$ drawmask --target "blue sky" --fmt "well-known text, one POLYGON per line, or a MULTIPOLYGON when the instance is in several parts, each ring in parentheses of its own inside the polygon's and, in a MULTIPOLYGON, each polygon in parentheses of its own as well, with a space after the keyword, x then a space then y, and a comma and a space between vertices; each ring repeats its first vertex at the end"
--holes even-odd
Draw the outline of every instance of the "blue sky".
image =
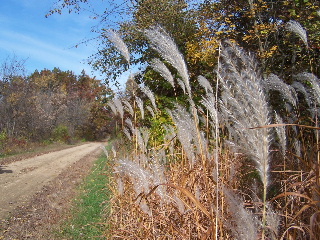
POLYGON ((69 14, 66 10, 62 15, 55 14, 47 18, 45 16, 53 6, 56 0, 6 0, 1 2, 0 7, 0 63, 9 56, 15 55, 20 59, 28 58, 25 64, 28 73, 32 73, 36 69, 41 70, 45 68, 51 70, 55 67, 65 70, 71 70, 76 74, 80 74, 83 68, 90 76, 97 75, 97 73, 91 73, 91 67, 85 63, 87 58, 96 51, 96 42, 93 41, 86 45, 81 44, 78 48, 73 47, 83 40, 97 36, 90 32, 92 26, 96 24, 94 20, 90 18, 90 14, 85 12, 69 14))

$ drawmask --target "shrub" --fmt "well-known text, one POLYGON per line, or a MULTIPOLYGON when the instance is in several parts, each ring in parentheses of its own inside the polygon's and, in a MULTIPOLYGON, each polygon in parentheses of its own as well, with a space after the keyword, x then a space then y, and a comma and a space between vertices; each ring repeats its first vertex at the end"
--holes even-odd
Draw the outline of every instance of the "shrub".
POLYGON ((54 140, 56 141, 60 141, 66 143, 70 143, 71 139, 71 136, 70 136, 68 127, 64 125, 59 125, 53 130, 52 135, 54 140))

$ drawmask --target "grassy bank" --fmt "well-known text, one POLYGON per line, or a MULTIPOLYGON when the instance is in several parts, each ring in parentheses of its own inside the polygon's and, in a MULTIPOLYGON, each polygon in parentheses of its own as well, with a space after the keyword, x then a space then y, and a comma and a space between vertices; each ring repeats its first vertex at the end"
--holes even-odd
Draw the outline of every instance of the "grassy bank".
POLYGON ((67 221, 62 224, 62 228, 58 237, 65 239, 104 239, 103 233, 106 229, 106 226, 102 224, 103 215, 106 209, 106 203, 110 195, 106 186, 108 185, 108 178, 105 173, 108 172, 107 158, 103 155, 97 160, 92 169, 91 174, 87 177, 82 185, 79 189, 80 193, 78 197, 75 201, 71 216, 67 221))

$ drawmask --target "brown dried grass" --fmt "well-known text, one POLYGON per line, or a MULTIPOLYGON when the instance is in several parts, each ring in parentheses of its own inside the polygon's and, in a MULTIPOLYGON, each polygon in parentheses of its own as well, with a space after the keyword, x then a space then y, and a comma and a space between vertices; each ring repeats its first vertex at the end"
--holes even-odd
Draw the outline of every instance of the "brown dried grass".
MULTIPOLYGON (((149 193, 136 195, 131 181, 127 178, 125 182, 125 191, 123 195, 119 195, 116 176, 111 187, 114 194, 110 203, 111 207, 110 215, 107 217, 110 228, 106 233, 107 239, 215 239, 215 220, 218 219, 218 231, 219 239, 235 239, 230 228, 235 224, 233 219, 237 213, 230 212, 223 191, 219 190, 218 206, 216 206, 216 180, 213 174, 215 166, 214 159, 208 159, 204 162, 200 160, 202 156, 198 156, 199 162, 191 168, 185 155, 178 146, 174 155, 170 155, 171 162, 165 165, 167 182, 161 185, 166 187, 168 194, 172 197, 171 201, 162 201, 155 191, 158 186, 154 186, 149 193)), ((319 239, 320 209, 319 167, 315 160, 305 159, 311 155, 307 154, 299 158, 293 155, 289 158, 280 157, 276 150, 272 166, 272 180, 271 189, 268 193, 268 202, 280 217, 280 224, 278 230, 269 228, 269 230, 277 233, 276 239, 319 239)), ((261 217, 262 202, 255 195, 259 196, 260 181, 255 175, 254 165, 240 154, 234 154, 224 149, 220 149, 219 178, 219 184, 233 190, 243 201, 245 209, 254 212, 257 217, 261 217)))

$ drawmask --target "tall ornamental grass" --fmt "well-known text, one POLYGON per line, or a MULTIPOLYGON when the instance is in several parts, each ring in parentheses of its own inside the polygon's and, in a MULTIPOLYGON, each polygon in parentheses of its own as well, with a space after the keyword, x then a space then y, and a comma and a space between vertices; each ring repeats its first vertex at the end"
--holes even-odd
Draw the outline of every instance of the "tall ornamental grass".
POLYGON ((180 87, 184 89, 188 102, 184 104, 175 103, 173 109, 162 109, 157 106, 157 96, 146 86, 140 86, 140 95, 130 99, 116 98, 109 104, 115 114, 121 114, 123 137, 118 139, 113 149, 112 165, 114 170, 112 185, 113 194, 110 214, 106 218, 109 227, 106 233, 107 239, 286 239, 319 239, 320 205, 318 140, 318 129, 317 124, 319 100, 319 78, 309 73, 297 74, 291 86, 287 84, 273 74, 263 78, 256 60, 252 54, 246 52, 234 43, 227 41, 220 44, 219 63, 215 72, 216 78, 210 81, 202 76, 198 76, 198 84, 203 88, 205 93, 200 101, 195 102, 185 61, 171 37, 160 28, 151 28, 145 32, 152 46, 166 62, 176 69, 180 76, 175 80, 165 64, 158 59, 153 60, 151 65, 173 88, 180 87), (144 125, 147 119, 152 122, 163 113, 168 119, 161 126, 161 136, 154 137, 156 130, 144 125), (270 97, 276 94, 284 104, 282 112, 272 106, 270 97), (301 120, 301 104, 305 104, 303 110, 307 112, 309 121, 301 120))

